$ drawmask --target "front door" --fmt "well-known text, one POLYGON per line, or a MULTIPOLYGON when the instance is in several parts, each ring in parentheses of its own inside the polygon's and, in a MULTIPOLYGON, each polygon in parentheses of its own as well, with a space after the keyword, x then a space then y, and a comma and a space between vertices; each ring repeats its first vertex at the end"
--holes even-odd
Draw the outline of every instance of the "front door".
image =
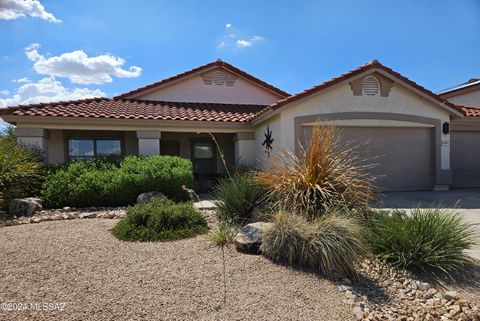
POLYGON ((212 141, 206 140, 200 141, 192 141, 192 160, 194 172, 198 177, 204 177, 214 175, 216 167, 215 164, 215 154, 214 145, 212 141))

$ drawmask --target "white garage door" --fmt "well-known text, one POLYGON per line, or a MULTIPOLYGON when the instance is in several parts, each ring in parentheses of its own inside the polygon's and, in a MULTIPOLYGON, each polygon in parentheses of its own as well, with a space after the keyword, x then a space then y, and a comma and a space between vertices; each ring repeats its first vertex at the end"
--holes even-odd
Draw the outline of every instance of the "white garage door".
MULTIPOLYGON (((377 177, 377 184, 381 191, 407 191, 430 190, 433 188, 433 171, 434 167, 433 146, 433 138, 434 134, 432 128, 419 128, 415 127, 409 128, 385 127, 343 127, 341 129, 344 141, 351 141, 361 144, 357 150, 361 155, 362 158, 371 160, 379 165, 370 170, 371 174, 377 177)), ((308 137, 308 132, 303 133, 308 137)))
POLYGON ((451 160, 452 176, 453 180, 452 187, 461 188, 476 187, 480 187, 480 131, 451 131, 451 160))

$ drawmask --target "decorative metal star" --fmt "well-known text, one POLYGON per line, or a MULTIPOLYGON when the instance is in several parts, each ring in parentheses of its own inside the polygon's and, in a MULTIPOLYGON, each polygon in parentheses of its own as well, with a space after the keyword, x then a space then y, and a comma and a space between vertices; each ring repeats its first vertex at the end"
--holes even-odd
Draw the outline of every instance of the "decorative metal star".
POLYGON ((272 132, 269 128, 269 125, 267 125, 267 128, 265 134, 264 132, 265 139, 262 144, 262 146, 265 146, 265 154, 266 152, 268 159, 270 156, 270 154, 273 149, 272 144, 274 141, 274 139, 272 137, 272 132))

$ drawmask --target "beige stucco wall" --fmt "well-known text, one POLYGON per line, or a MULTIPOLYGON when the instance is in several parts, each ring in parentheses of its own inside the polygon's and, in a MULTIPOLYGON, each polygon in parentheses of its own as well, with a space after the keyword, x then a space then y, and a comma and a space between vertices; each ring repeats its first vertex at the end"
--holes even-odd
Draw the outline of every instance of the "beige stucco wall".
POLYGON ((145 94, 134 98, 139 99, 162 101, 197 102, 220 103, 253 104, 263 104, 268 105, 280 99, 278 95, 261 88, 251 82, 237 76, 234 86, 218 85, 205 85, 201 76, 197 75, 192 77, 145 94))
POLYGON ((476 89, 478 90, 474 91, 458 95, 458 96, 448 98, 449 101, 455 104, 463 105, 468 106, 480 106, 480 89, 476 89))
POLYGON ((51 164, 60 164, 65 162, 66 149, 66 145, 64 137, 63 130, 49 130, 48 156, 48 162, 51 164))
MULTIPOLYGON (((261 144, 266 125, 270 123, 270 128, 273 132, 274 144, 274 154, 276 149, 283 148, 294 151, 295 147, 295 118, 301 116, 335 113, 350 112, 372 112, 402 114, 432 118, 440 120, 441 122, 450 121, 450 116, 448 112, 398 84, 394 84, 388 97, 354 96, 348 83, 345 83, 325 91, 320 94, 312 95, 304 99, 287 106, 281 112, 274 120, 268 120, 260 125, 256 128, 257 146, 257 152, 263 151, 261 144)), ((441 159, 441 163, 442 169, 450 169, 450 136, 442 134, 441 159)), ((366 120, 351 120, 348 125, 353 126, 362 124, 366 120)), ((393 125, 397 127, 402 124, 396 121, 391 124, 382 120, 381 126, 386 126, 393 125)), ((412 126, 411 123, 405 122, 405 127, 412 126)))
POLYGON ((255 144, 256 162, 256 166, 260 167, 268 166, 273 158, 280 152, 283 147, 281 139, 282 135, 281 122, 281 114, 272 118, 256 127, 255 132, 255 144), (261 144, 265 141, 265 135, 267 128, 267 124, 272 133, 273 141, 271 154, 270 158, 265 151, 265 146, 261 144))

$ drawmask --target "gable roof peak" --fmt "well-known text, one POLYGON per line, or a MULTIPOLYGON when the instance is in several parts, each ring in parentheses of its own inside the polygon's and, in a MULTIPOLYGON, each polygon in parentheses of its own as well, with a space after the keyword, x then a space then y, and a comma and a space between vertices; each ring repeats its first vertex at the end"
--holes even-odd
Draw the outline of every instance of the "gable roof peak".
POLYGON ((368 63, 364 65, 319 84, 300 92, 280 100, 272 104, 260 112, 257 117, 294 102, 316 93, 324 90, 342 82, 365 73, 372 69, 377 69, 388 75, 397 79, 409 86, 420 92, 424 95, 436 101, 441 106, 447 106, 449 111, 459 116, 462 116, 462 111, 454 104, 445 99, 411 80, 390 68, 380 63, 377 59, 373 59, 368 63))
POLYGON ((211 68, 216 66, 224 68, 274 93, 280 97, 280 98, 284 98, 290 95, 290 94, 270 84, 265 82, 230 64, 218 58, 216 60, 168 78, 164 79, 119 95, 113 98, 135 98, 135 95, 152 89, 159 86, 168 84, 185 77, 191 76, 203 71, 211 68))

